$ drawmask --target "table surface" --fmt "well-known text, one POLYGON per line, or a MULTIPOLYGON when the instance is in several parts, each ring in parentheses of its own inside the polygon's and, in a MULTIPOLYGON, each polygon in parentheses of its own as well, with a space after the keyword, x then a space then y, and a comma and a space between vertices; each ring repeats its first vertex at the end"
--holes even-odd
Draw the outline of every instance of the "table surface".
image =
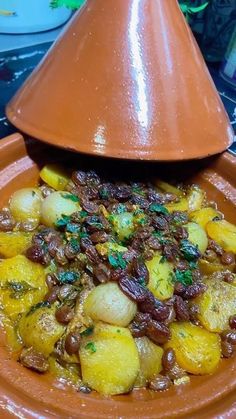
MULTIPOLYGON (((42 58, 48 50, 54 40, 57 36, 61 29, 58 29, 44 34, 28 35, 0 35, 0 139, 12 133, 16 130, 7 119, 5 113, 5 106, 42 58)), ((236 92, 219 76, 218 65, 209 65, 209 69, 228 114, 236 135, 236 92)), ((236 154, 236 141, 230 148, 233 153, 236 154)))

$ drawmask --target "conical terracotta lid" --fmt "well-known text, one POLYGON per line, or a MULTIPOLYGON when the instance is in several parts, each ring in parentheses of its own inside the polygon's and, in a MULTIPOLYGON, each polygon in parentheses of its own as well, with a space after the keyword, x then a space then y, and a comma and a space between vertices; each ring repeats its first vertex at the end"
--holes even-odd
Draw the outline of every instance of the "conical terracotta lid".
POLYGON ((233 142, 233 133, 228 118, 191 32, 179 8, 177 0, 88 0, 85 6, 76 15, 68 27, 7 107, 7 115, 11 122, 24 132, 34 137, 61 147, 85 153, 122 158, 154 160, 175 160, 205 157, 222 151, 233 142))

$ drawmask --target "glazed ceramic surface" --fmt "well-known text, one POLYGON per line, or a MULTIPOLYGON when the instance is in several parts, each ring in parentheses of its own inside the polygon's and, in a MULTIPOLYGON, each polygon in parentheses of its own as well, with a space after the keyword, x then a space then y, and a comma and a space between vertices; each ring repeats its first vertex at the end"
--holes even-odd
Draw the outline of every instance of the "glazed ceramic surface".
POLYGON ((22 131, 46 142, 83 153, 129 159, 160 160, 181 160, 208 156, 225 150, 233 141, 233 133, 228 118, 191 32, 179 8, 177 0, 87 0, 86 4, 76 15, 68 27, 7 107, 7 115, 11 122, 22 131))
MULTIPOLYGON (((0 418, 21 417, 25 419, 41 418, 46 419, 52 418, 69 419, 91 418, 112 419, 125 418, 152 419, 182 418, 195 419, 211 419, 216 418, 227 419, 236 417, 236 359, 222 360, 220 367, 214 375, 202 377, 191 377, 191 383, 184 386, 174 387, 165 392, 156 393, 145 390, 133 391, 132 394, 106 398, 94 393, 87 395, 66 387, 62 382, 57 382, 49 375, 40 375, 24 368, 8 352, 3 331, 1 329, 0 352, 0 418)), ((126 177, 131 173, 140 173, 158 176, 167 174, 199 183, 207 192, 208 198, 216 201, 228 220, 235 223, 236 209, 236 158, 227 153, 204 161, 168 165, 121 162, 112 160, 87 158, 50 147, 36 141, 24 140, 19 134, 11 136, 0 142, 0 186, 1 206, 7 203, 10 195, 16 190, 25 186, 33 186, 38 180, 40 167, 50 161, 56 161, 79 167, 102 168, 106 171, 116 172, 118 168, 122 168, 122 172, 126 177)))

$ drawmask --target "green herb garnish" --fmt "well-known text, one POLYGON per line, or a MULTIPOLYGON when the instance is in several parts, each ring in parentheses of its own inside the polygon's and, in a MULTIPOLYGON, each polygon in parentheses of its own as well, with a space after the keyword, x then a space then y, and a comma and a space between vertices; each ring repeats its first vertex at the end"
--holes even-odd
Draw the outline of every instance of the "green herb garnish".
POLYGON ((169 212, 168 209, 163 206, 163 205, 155 203, 151 203, 149 207, 149 211, 159 213, 157 214, 162 214, 166 215, 170 213, 169 212))
POLYGON ((76 239, 73 237, 72 237, 69 242, 72 248, 75 252, 78 252, 80 249, 79 243, 78 243, 77 239, 76 239))
POLYGON ((175 281, 180 283, 186 286, 191 285, 193 282, 192 274, 191 270, 182 271, 176 270, 175 273, 175 281))
POLYGON ((181 240, 180 245, 180 249, 185 259, 190 262, 192 261, 196 261, 200 256, 200 253, 197 246, 196 246, 187 240, 181 240))
POLYGON ((59 228, 66 227, 69 222, 70 222, 71 218, 72 217, 62 214, 62 218, 58 219, 55 224, 55 227, 59 228))
POLYGON ((90 351, 91 353, 95 353, 96 351, 96 347, 94 342, 88 342, 85 347, 85 349, 90 351))
POLYGON ((40 302, 32 306, 31 307, 29 311, 27 312, 26 316, 28 316, 34 313, 37 309, 42 308, 48 307, 48 308, 50 307, 50 303, 46 301, 42 301, 44 302, 40 302))
POLYGON ((70 200, 74 202, 80 202, 79 198, 75 195, 74 194, 70 194, 66 193, 68 194, 61 193, 61 196, 65 199, 70 200))
POLYGON ((71 271, 64 271, 66 272, 61 272, 57 273, 57 277, 60 283, 67 284, 71 284, 78 280, 80 277, 79 273, 78 273, 71 271))
POLYGON ((108 255, 108 260, 111 266, 115 268, 118 268, 125 269, 127 265, 127 262, 123 259, 122 254, 123 253, 117 252, 113 252, 109 254, 108 255))
POLYGON ((11 291, 10 292, 10 298, 15 299, 21 299, 26 293, 37 290, 25 281, 19 281, 21 282, 13 281, 7 281, 5 284, 0 286, 0 289, 7 290, 11 291))
POLYGON ((116 209, 116 213, 119 214, 126 212, 126 206, 123 204, 118 204, 117 208, 116 209))
POLYGON ((167 259, 166 256, 162 256, 159 262, 160 263, 162 264, 166 262, 167 259))
POLYGON ((79 334, 82 336, 83 337, 84 337, 92 335, 92 334, 94 330, 94 326, 91 326, 89 327, 79 334))
POLYGON ((66 226, 66 231, 73 234, 78 233, 80 229, 80 226, 79 225, 74 223, 68 222, 68 224, 66 226))

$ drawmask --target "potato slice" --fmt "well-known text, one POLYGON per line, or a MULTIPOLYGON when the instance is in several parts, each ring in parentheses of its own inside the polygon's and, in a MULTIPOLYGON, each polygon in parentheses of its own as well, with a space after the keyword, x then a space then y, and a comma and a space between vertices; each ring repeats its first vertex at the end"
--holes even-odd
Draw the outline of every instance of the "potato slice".
POLYGON ((116 282, 110 282, 105 284, 102 284, 94 288, 88 296, 84 303, 84 310, 85 314, 89 316, 94 320, 100 320, 113 325, 122 326, 126 327, 133 319, 137 311, 137 307, 136 303, 130 300, 120 289, 116 282))
POLYGON ((17 353, 21 350, 22 346, 22 342, 20 340, 16 330, 15 323, 7 316, 6 315, 3 310, 0 310, 0 326, 4 328, 4 331, 6 335, 7 346, 11 352, 17 352, 17 353))
POLYGON ((58 323, 55 317, 56 305, 50 307, 44 306, 34 308, 22 317, 19 322, 19 333, 26 347, 33 347, 36 351, 40 352, 46 356, 49 356, 53 352, 55 344, 63 334, 66 328, 59 323, 58 323))
POLYGON ((194 304, 198 305, 200 311, 198 317, 202 325, 208 330, 214 332, 221 332, 229 327, 228 323, 229 321, 229 317, 236 314, 236 288, 232 285, 217 279, 212 278, 206 281, 207 289, 204 294, 198 297, 194 300, 194 304))
POLYGON ((208 244, 208 239, 206 233, 202 227, 198 224, 194 222, 190 222, 185 225, 185 226, 188 232, 188 240, 193 244, 198 247, 198 248, 202 254, 204 254, 207 248, 208 244))
POLYGON ((7 259, 0 262, 0 303, 3 305, 5 313, 12 318, 16 318, 18 314, 26 312, 30 307, 43 299, 48 290, 45 281, 45 276, 44 269, 41 265, 32 262, 22 255, 19 255, 12 258, 7 259))
POLYGON ((80 357, 83 381, 90 387, 95 390, 104 395, 113 395, 126 393, 132 389, 139 371, 140 365, 138 351, 133 338, 129 330, 125 328, 113 326, 101 323, 98 323, 95 327, 93 335, 83 338, 79 353, 80 357))
POLYGON ((180 189, 166 182, 159 180, 155 180, 154 182, 155 186, 161 190, 162 191, 167 193, 171 193, 179 197, 181 197, 183 195, 183 191, 180 189))
POLYGON ((122 241, 123 240, 130 237, 129 236, 134 232, 134 216, 132 213, 128 212, 122 212, 124 213, 117 214, 113 214, 111 217, 111 221, 114 227, 115 232, 117 233, 118 239, 122 241))
POLYGON ((150 341, 147 337, 141 337, 135 339, 136 347, 137 345, 139 355, 140 363, 140 370, 137 378, 135 382, 135 387, 145 387, 148 381, 155 375, 159 373, 162 369, 162 361, 163 349, 159 346, 150 341))
POLYGON ((0 232, 0 257, 3 258, 10 258, 20 254, 24 253, 29 246, 31 245, 32 235, 31 233, 26 233, 18 231, 14 231, 16 232, 0 232))
POLYGON ((221 220, 217 221, 212 221, 208 223, 206 227, 209 237, 214 240, 226 251, 230 251, 234 253, 236 253, 236 227, 235 225, 230 223, 225 220, 221 220))
POLYGON ((194 211, 190 213, 190 219, 194 222, 198 223, 203 229, 206 229, 206 226, 208 222, 214 220, 214 218, 220 216, 220 213, 215 209, 211 207, 207 207, 194 211))
POLYGON ((227 266, 220 263, 216 260, 215 262, 210 262, 204 259, 199 259, 198 265, 201 273, 208 276, 212 275, 214 272, 225 271, 227 270, 233 272, 235 271, 235 264, 227 265, 227 266))
POLYGON ((165 346, 165 348, 173 348, 175 352, 178 365, 188 372, 197 375, 204 375, 213 373, 219 365, 221 354, 221 348, 220 337, 216 334, 210 332, 200 327, 187 322, 178 323, 177 322, 171 324, 170 328, 172 337, 165 346))
POLYGON ((149 280, 148 287, 155 297, 161 300, 164 300, 172 297, 174 289, 174 284, 172 279, 173 275, 173 265, 162 258, 164 257, 157 253, 151 260, 145 262, 149 272, 149 280))
POLYGON ((70 179, 70 178, 67 171, 62 167, 56 164, 49 164, 45 166, 44 166, 42 170, 40 172, 40 178, 48 185, 57 191, 64 190, 70 179))
POLYGON ((187 197, 184 197, 180 199, 179 202, 175 202, 167 204, 165 206, 168 210, 169 212, 180 211, 184 211, 182 212, 189 211, 189 203, 187 197))

